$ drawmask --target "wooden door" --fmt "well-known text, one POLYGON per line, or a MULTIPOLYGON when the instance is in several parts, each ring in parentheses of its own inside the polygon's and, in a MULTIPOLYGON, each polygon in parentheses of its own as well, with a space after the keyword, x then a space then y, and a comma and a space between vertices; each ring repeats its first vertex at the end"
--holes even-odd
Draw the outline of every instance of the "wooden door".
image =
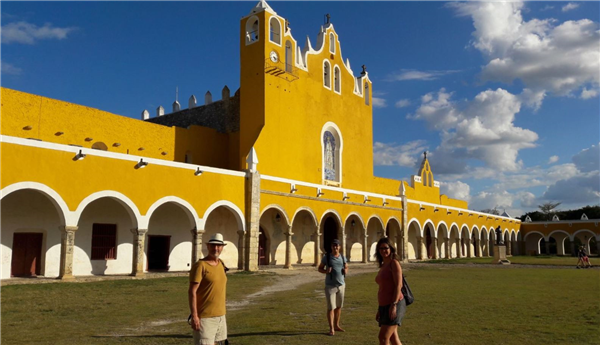
POLYGON ((268 265, 269 261, 267 255, 267 247, 268 243, 266 233, 265 235, 264 230, 261 226, 259 234, 259 265, 268 265))
POLYGON ((13 239, 12 261, 11 268, 11 276, 35 276, 40 274, 41 268, 41 259, 43 235, 42 233, 15 233, 13 239))

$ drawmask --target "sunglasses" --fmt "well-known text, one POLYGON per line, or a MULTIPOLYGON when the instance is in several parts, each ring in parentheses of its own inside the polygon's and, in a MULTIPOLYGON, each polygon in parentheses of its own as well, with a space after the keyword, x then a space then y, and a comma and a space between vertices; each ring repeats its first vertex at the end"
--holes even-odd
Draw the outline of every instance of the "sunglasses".
POLYGON ((390 250, 390 247, 388 246, 384 247, 380 247, 379 250, 381 251, 390 250))

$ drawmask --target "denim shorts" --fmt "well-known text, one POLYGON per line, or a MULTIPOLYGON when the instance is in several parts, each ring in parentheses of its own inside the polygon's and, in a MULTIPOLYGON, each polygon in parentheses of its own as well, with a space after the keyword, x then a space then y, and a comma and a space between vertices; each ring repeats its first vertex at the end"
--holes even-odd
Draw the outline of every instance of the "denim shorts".
POLYGON ((389 317, 389 310, 392 305, 379 306, 379 325, 380 327, 384 325, 387 326, 397 325, 400 326, 406 311, 406 303, 404 299, 400 300, 396 307, 396 318, 392 320, 389 317))

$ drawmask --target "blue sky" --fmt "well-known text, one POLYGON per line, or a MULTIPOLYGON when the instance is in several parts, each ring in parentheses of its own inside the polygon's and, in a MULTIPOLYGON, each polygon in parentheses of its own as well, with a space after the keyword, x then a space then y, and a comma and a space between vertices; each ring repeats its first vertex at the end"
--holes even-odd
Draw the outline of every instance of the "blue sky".
MULTIPOLYGON (((375 175, 407 181, 416 171, 424 150, 428 150, 435 177, 449 196, 467 200, 474 211, 497 207, 515 216, 534 210, 545 201, 561 201, 563 209, 600 204, 600 110, 599 99, 600 59, 599 2, 522 2, 500 3, 478 2, 294 2, 270 1, 271 8, 290 21, 293 35, 302 47, 308 35, 313 45, 327 12, 339 36, 344 59, 349 58, 356 76, 364 63, 374 84, 374 143, 375 175)), ((200 99, 209 89, 217 100, 225 84, 234 92, 239 88, 239 21, 257 1, 226 2, 2 2, 2 86, 105 110, 113 113, 136 118, 147 108, 153 115, 159 104, 170 110, 178 86, 180 103, 185 107, 191 94, 200 99)))

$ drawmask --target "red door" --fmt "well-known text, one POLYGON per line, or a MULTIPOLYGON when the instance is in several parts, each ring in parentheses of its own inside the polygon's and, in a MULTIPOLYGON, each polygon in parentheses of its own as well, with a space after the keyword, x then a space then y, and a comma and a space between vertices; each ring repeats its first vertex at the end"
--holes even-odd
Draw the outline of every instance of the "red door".
POLYGON ((41 266, 41 258, 43 234, 41 233, 15 233, 13 239, 13 245, 11 271, 11 276, 35 276, 40 274, 41 266))

